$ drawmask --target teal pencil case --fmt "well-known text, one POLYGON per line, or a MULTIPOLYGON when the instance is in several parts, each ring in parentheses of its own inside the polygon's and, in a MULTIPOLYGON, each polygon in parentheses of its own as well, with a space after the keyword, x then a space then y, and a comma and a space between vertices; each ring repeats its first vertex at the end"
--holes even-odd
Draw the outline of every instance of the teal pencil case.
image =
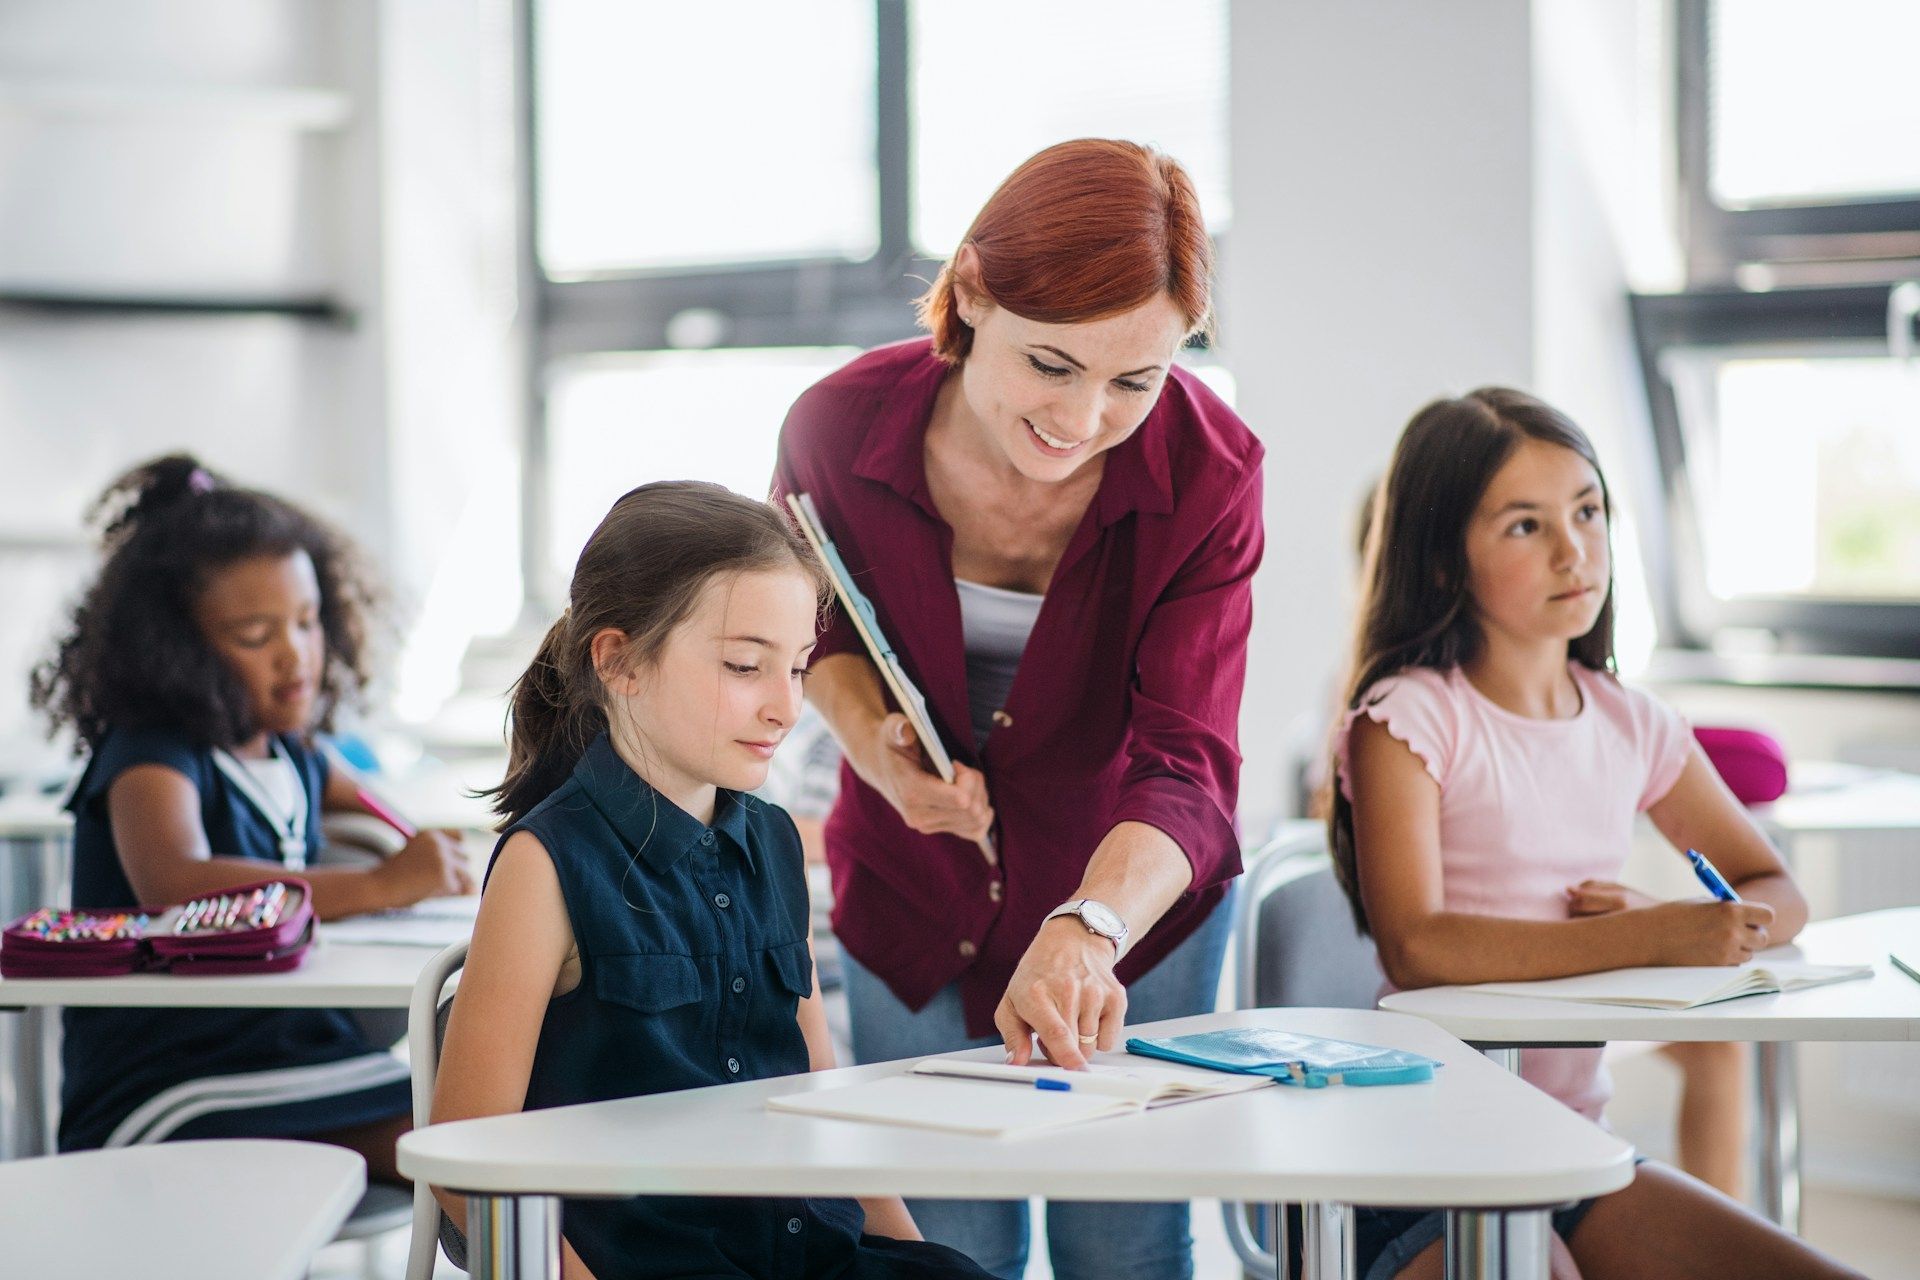
POLYGON ((1239 1028, 1158 1039, 1131 1038, 1125 1043, 1128 1053, 1226 1072, 1268 1076, 1283 1084, 1320 1089, 1331 1085, 1368 1086, 1416 1083, 1430 1080, 1441 1062, 1418 1054, 1390 1048, 1263 1028, 1239 1028))

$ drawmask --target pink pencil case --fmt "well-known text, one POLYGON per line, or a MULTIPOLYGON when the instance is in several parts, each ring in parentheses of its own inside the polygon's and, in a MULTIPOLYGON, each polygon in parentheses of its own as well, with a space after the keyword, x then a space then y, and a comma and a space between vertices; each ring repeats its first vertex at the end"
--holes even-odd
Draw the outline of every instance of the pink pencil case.
POLYGON ((43 908, 13 922, 0 932, 0 975, 9 978, 66 978, 161 972, 186 976, 278 972, 297 968, 311 946, 314 930, 309 885, 296 877, 279 877, 160 909, 128 908, 69 912, 43 908))

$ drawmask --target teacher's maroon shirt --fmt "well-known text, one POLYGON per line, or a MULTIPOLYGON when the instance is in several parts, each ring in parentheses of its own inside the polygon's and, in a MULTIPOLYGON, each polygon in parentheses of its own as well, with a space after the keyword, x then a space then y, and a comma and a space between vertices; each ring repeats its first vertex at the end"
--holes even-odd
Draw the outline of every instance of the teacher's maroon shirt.
MULTIPOLYGON (((1139 431, 1106 454, 1100 488, 1056 569, 1003 710, 983 750, 975 751, 967 693, 961 618, 951 565, 952 531, 936 509, 925 479, 922 445, 937 391, 948 369, 921 339, 869 352, 802 394, 783 425, 773 494, 808 493, 955 758, 982 769, 996 815, 1001 867, 996 872, 966 839, 912 832, 888 803, 843 764, 840 797, 825 827, 837 935, 850 953, 914 1010, 958 978, 970 1035, 992 1035, 992 1014, 1045 913, 1070 897, 1098 844, 1119 821, 1143 821, 1172 837, 1192 864, 1192 887, 1117 966, 1124 983, 1140 977, 1199 925, 1240 870, 1234 815, 1240 762, 1236 734, 1251 613, 1251 577, 1262 555, 1261 444, 1233 412, 1186 370, 1175 368, 1139 431)), ((865 651, 843 610, 837 610, 815 656, 865 651)))

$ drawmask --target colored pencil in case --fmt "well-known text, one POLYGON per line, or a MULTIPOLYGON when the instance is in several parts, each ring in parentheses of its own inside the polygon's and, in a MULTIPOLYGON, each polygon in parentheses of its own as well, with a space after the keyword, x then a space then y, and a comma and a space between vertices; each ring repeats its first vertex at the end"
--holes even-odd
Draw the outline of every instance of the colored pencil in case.
POLYGON ((418 828, 397 813, 362 785, 356 788, 356 797, 365 810, 394 829, 403 839, 412 840, 418 833, 418 828))

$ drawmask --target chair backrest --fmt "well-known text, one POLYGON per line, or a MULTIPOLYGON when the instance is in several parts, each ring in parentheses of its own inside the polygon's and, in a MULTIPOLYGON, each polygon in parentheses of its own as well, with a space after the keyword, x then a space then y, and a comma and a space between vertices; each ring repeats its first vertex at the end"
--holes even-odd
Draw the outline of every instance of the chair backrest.
MULTIPOLYGON (((416 979, 408 1011, 408 1041, 412 1083, 414 1127, 421 1128, 430 1123, 436 1073, 451 999, 441 998, 446 984, 466 963, 469 943, 463 940, 450 946, 434 957, 416 979)), ((407 1280, 430 1280, 434 1267, 434 1251, 441 1238, 445 1215, 425 1182, 414 1183, 413 1223, 406 1274, 407 1280)), ((464 1269, 465 1239, 457 1233, 459 1256, 454 1256, 449 1240, 449 1258, 464 1269)))
POLYGON ((1253 857, 1237 906, 1237 961, 1235 1003, 1242 1008, 1284 1006, 1374 1008, 1383 978, 1373 942, 1357 933, 1350 909, 1334 875, 1323 828, 1319 823, 1293 823, 1253 857))
POLYGON ((1728 727, 1696 726, 1694 735, 1708 758, 1729 788, 1743 805, 1750 806, 1771 802, 1786 792, 1788 781, 1787 758, 1783 747, 1777 739, 1759 730, 1728 727))
MULTIPOLYGON (((1374 943, 1358 934, 1350 909, 1334 875, 1323 822, 1288 822, 1275 838, 1247 859, 1248 867, 1236 904, 1236 949, 1235 1005, 1240 1008, 1287 1006, 1374 1008, 1383 979, 1374 943)), ((1222 1213, 1228 1239, 1248 1276, 1280 1274, 1281 1260, 1295 1258, 1296 1209, 1268 1218, 1269 1208, 1222 1201, 1222 1213), (1265 1222, 1272 1244, 1257 1237, 1250 1214, 1265 1222)))

